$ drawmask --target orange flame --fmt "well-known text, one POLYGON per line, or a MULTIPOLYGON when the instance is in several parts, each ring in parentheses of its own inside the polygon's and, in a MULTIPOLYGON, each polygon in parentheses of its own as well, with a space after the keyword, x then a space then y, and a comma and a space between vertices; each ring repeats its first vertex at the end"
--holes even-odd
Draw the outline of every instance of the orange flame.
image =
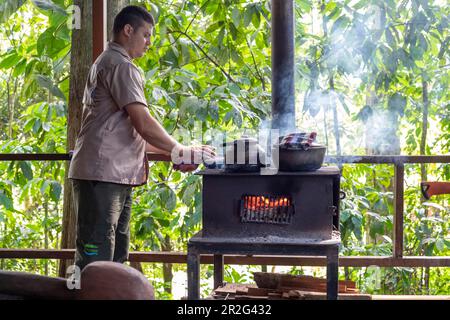
POLYGON ((272 208, 280 207, 284 206, 288 206, 290 205, 290 201, 288 198, 284 197, 273 198, 269 198, 262 196, 246 196, 244 199, 244 207, 247 209, 256 210, 272 208))

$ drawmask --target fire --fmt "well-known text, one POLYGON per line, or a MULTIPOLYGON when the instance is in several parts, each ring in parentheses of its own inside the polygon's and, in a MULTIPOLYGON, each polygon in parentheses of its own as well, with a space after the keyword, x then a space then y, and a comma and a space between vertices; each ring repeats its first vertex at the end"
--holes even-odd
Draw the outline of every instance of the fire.
POLYGON ((286 197, 275 197, 253 196, 245 196, 244 199, 244 207, 247 209, 253 210, 257 210, 275 208, 286 207, 291 205, 291 204, 290 200, 286 197))

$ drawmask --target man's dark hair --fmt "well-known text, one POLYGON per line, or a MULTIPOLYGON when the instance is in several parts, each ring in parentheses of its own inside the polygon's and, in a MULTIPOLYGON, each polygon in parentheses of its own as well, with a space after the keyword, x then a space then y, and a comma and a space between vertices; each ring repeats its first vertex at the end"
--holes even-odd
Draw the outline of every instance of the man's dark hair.
POLYGON ((141 25, 142 27, 144 21, 154 26, 155 22, 153 17, 145 8, 138 6, 131 5, 123 8, 116 16, 114 20, 113 29, 113 34, 115 35, 119 34, 122 29, 123 29, 125 25, 130 24, 134 29, 138 29, 141 25))

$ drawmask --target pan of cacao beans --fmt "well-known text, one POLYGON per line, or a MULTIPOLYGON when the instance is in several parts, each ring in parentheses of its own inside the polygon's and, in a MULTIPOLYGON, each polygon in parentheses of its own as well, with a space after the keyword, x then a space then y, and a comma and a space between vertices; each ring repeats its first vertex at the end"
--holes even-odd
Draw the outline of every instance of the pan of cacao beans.
POLYGON ((307 133, 302 132, 298 133, 293 133, 279 137, 279 143, 272 146, 279 149, 279 171, 313 171, 321 168, 323 163, 326 152, 326 146, 314 142, 317 135, 315 132, 307 133))

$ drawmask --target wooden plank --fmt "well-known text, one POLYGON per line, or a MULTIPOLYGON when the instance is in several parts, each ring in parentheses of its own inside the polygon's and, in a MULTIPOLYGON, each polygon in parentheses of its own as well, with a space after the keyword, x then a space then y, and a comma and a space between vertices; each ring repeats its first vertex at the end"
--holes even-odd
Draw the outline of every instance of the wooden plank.
POLYGON ((75 250, 71 249, 53 250, 29 249, 0 249, 0 258, 5 259, 74 259, 75 250))
POLYGON ((339 280, 339 283, 341 283, 345 284, 347 288, 351 289, 355 289, 356 287, 356 283, 355 281, 347 280, 339 280))
POLYGON ((403 226, 404 216, 404 164, 396 164, 394 171, 394 239, 393 256, 396 258, 401 258, 403 255, 403 232, 404 224, 403 226))
POLYGON ((372 295, 372 300, 450 300, 450 295, 372 295))
MULTIPOLYGON (((326 300, 326 293, 320 292, 307 291, 299 290, 292 290, 288 292, 291 299, 308 300, 326 300)), ((355 294, 339 293, 338 298, 338 300, 371 300, 372 296, 368 294, 355 294)))
POLYGON ((171 157, 170 155, 166 155, 154 153, 147 153, 147 160, 150 161, 158 161, 167 162, 171 162, 171 157))
POLYGON ((238 291, 243 292, 241 291, 249 292, 247 291, 251 288, 255 288, 257 286, 253 284, 240 284, 228 283, 223 286, 219 287, 214 290, 214 293, 222 295, 230 294, 234 294, 238 291))
POLYGON ((386 164, 425 163, 450 163, 450 155, 412 156, 360 156, 354 155, 352 156, 326 156, 324 162, 326 163, 349 164, 353 163, 354 164, 362 163, 369 164, 386 164))
MULTIPOLYGON (((395 258, 388 256, 343 256, 339 258, 339 267, 366 267, 370 266, 391 267, 450 267, 450 256, 410 256, 399 258, 395 258)), ((315 256, 260 256, 224 255, 224 264, 249 265, 268 265, 291 266, 326 266, 326 258, 315 256)), ((72 259, 74 255, 75 251, 71 249, 58 250, 52 249, 0 249, 0 259, 72 259)), ((133 262, 162 263, 174 263, 185 264, 187 257, 186 253, 180 252, 130 252, 129 260, 133 262)), ((213 255, 201 255, 200 264, 213 264, 213 255)))
MULTIPOLYGON (((47 153, 33 154, 26 154, 19 153, 15 154, 0 154, 0 161, 67 161, 71 160, 72 153, 51 154, 47 153)), ((167 155, 160 154, 154 153, 147 153, 147 157, 148 161, 160 161, 169 162, 171 161, 171 157, 167 155)))
MULTIPOLYGON (((326 293, 327 289, 326 286, 319 287, 313 286, 283 286, 279 288, 279 289, 283 291, 283 292, 295 290, 302 290, 319 293, 326 293)), ((347 291, 345 286, 339 286, 338 292, 341 293, 352 293, 353 295, 353 292, 351 292, 347 291)))
POLYGON ((269 292, 271 292, 271 290, 270 289, 262 288, 255 288, 249 287, 248 290, 248 295, 257 296, 268 296, 269 292))
MULTIPOLYGON (((382 267, 422 267, 426 266, 433 267, 450 267, 450 256, 411 256, 400 258, 395 258, 388 256, 341 256, 339 259, 339 267, 367 267, 376 265, 382 267)), ((225 255, 224 258, 225 264, 247 265, 269 265, 292 266, 326 266, 326 258, 315 256, 261 256, 257 255, 253 256, 225 255)), ((202 255, 201 259, 201 263, 212 264, 212 257, 202 255)))
MULTIPOLYGON (((368 164, 393 164, 400 163, 398 164, 407 163, 450 163, 450 156, 446 155, 439 155, 435 156, 338 156, 327 156, 324 161, 328 163, 351 164, 363 163, 368 164)), ((14 161, 18 160, 37 161, 70 160, 70 154, 66 153, 54 154, 47 154, 31 153, 29 154, 0 154, 0 161, 14 161)), ((148 153, 147 158, 151 161, 170 161, 170 156, 167 156, 154 153, 148 153)))
POLYGON ((289 299, 290 297, 288 292, 283 292, 281 297, 284 299, 289 299))
POLYGON ((248 288, 244 287, 245 288, 237 288, 235 293, 237 294, 235 295, 247 295, 248 293, 248 288))
POLYGON ((354 294, 340 293, 338 296, 338 300, 372 300, 372 295, 366 294, 354 294))
POLYGON ((70 155, 66 153, 58 154, 48 154, 44 153, 38 154, 21 154, 17 153, 19 154, 0 154, 0 161, 57 161, 70 160, 71 156, 70 155))
POLYGON ((270 298, 267 295, 266 297, 260 296, 241 295, 237 295, 233 298, 236 300, 266 300, 270 298))
MULTIPOLYGON (((281 291, 279 290, 267 289, 267 292, 264 292, 258 288, 249 288, 248 293, 236 294, 237 295, 228 294, 227 299, 246 300, 262 300, 267 299, 274 300, 272 299, 293 300, 326 300, 326 292, 319 292, 304 290, 285 290, 281 291)), ((340 293, 338 299, 341 300, 371 300, 372 295, 366 294, 354 294, 340 293)), ((213 293, 212 297, 219 299, 225 299, 223 294, 218 295, 213 293)))

